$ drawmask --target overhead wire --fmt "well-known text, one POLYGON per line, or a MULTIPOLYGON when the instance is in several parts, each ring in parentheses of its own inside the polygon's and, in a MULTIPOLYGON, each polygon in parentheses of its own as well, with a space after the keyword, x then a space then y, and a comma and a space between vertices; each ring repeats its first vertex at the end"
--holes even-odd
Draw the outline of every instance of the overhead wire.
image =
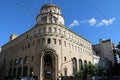
POLYGON ((88 0, 86 0, 87 4, 88 4, 94 8, 101 16, 105 18, 106 16, 100 9, 96 7, 93 3, 88 0))

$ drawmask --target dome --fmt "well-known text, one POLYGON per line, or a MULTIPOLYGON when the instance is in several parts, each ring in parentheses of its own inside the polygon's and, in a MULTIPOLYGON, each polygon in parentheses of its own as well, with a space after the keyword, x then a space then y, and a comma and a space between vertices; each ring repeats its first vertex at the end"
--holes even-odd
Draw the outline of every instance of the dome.
POLYGON ((55 13, 58 14, 62 14, 60 9, 57 5, 53 4, 46 4, 42 6, 40 13, 43 13, 50 12, 50 11, 55 13))
POLYGON ((40 10, 40 14, 38 14, 37 18, 36 22, 37 20, 37 24, 44 24, 49 23, 60 24, 64 25, 64 16, 63 18, 62 13, 60 9, 57 5, 53 4, 45 4, 45 6, 44 4, 40 10))

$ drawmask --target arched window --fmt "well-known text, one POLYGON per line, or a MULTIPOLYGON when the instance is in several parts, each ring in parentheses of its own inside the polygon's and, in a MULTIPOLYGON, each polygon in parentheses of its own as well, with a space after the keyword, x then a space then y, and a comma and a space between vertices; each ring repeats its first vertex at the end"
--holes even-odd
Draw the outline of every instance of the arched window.
POLYGON ((43 33, 47 32, 46 31, 46 27, 43 27, 43 33))
POLYGON ((89 61, 89 64, 91 64, 91 61, 89 61))
POLYGON ((79 70, 82 69, 83 69, 83 63, 81 59, 79 59, 79 70))
POLYGON ((27 64, 28 62, 28 57, 26 56, 24 60, 24 63, 27 64))
POLYGON ((13 61, 12 59, 10 62, 10 66, 12 66, 14 62, 13 61))
POLYGON ((57 18, 55 17, 53 17, 53 23, 56 23, 57 22, 57 18))
POLYGON ((77 72, 77 59, 75 58, 72 59, 73 69, 73 74, 74 76, 77 72))
POLYGON ((23 64, 23 59, 21 57, 19 60, 19 64, 23 64))
POLYGON ((16 59, 15 58, 14 65, 17 65, 18 64, 18 60, 16 59))
POLYGON ((84 67, 87 67, 87 62, 88 61, 84 60, 84 67))
POLYGON ((46 17, 42 17, 41 22, 46 22, 47 21, 47 17, 45 16, 46 17))
POLYGON ((61 34, 61 29, 58 29, 58 34, 61 34))
POLYGON ((53 28, 53 33, 56 33, 56 28, 53 28))
POLYGON ((53 32, 52 31, 51 27, 49 27, 48 30, 49 33, 53 32))

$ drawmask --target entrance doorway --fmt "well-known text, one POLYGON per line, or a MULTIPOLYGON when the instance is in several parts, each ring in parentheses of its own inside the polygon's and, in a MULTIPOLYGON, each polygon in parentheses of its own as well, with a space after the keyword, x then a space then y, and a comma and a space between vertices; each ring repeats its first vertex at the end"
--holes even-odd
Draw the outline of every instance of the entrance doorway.
POLYGON ((57 68, 58 70, 57 65, 57 57, 54 52, 50 51, 45 51, 42 59, 42 65, 43 79, 41 80, 56 80, 57 78, 57 68))

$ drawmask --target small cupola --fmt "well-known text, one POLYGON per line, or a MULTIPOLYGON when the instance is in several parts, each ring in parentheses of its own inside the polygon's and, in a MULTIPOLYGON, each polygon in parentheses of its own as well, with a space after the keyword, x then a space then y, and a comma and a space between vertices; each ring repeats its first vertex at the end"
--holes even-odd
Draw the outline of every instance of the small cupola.
POLYGON ((42 24, 51 23, 64 25, 64 16, 63 18, 62 13, 60 9, 57 5, 51 4, 47 4, 43 5, 40 11, 40 15, 39 13, 36 19, 37 24, 42 24))

